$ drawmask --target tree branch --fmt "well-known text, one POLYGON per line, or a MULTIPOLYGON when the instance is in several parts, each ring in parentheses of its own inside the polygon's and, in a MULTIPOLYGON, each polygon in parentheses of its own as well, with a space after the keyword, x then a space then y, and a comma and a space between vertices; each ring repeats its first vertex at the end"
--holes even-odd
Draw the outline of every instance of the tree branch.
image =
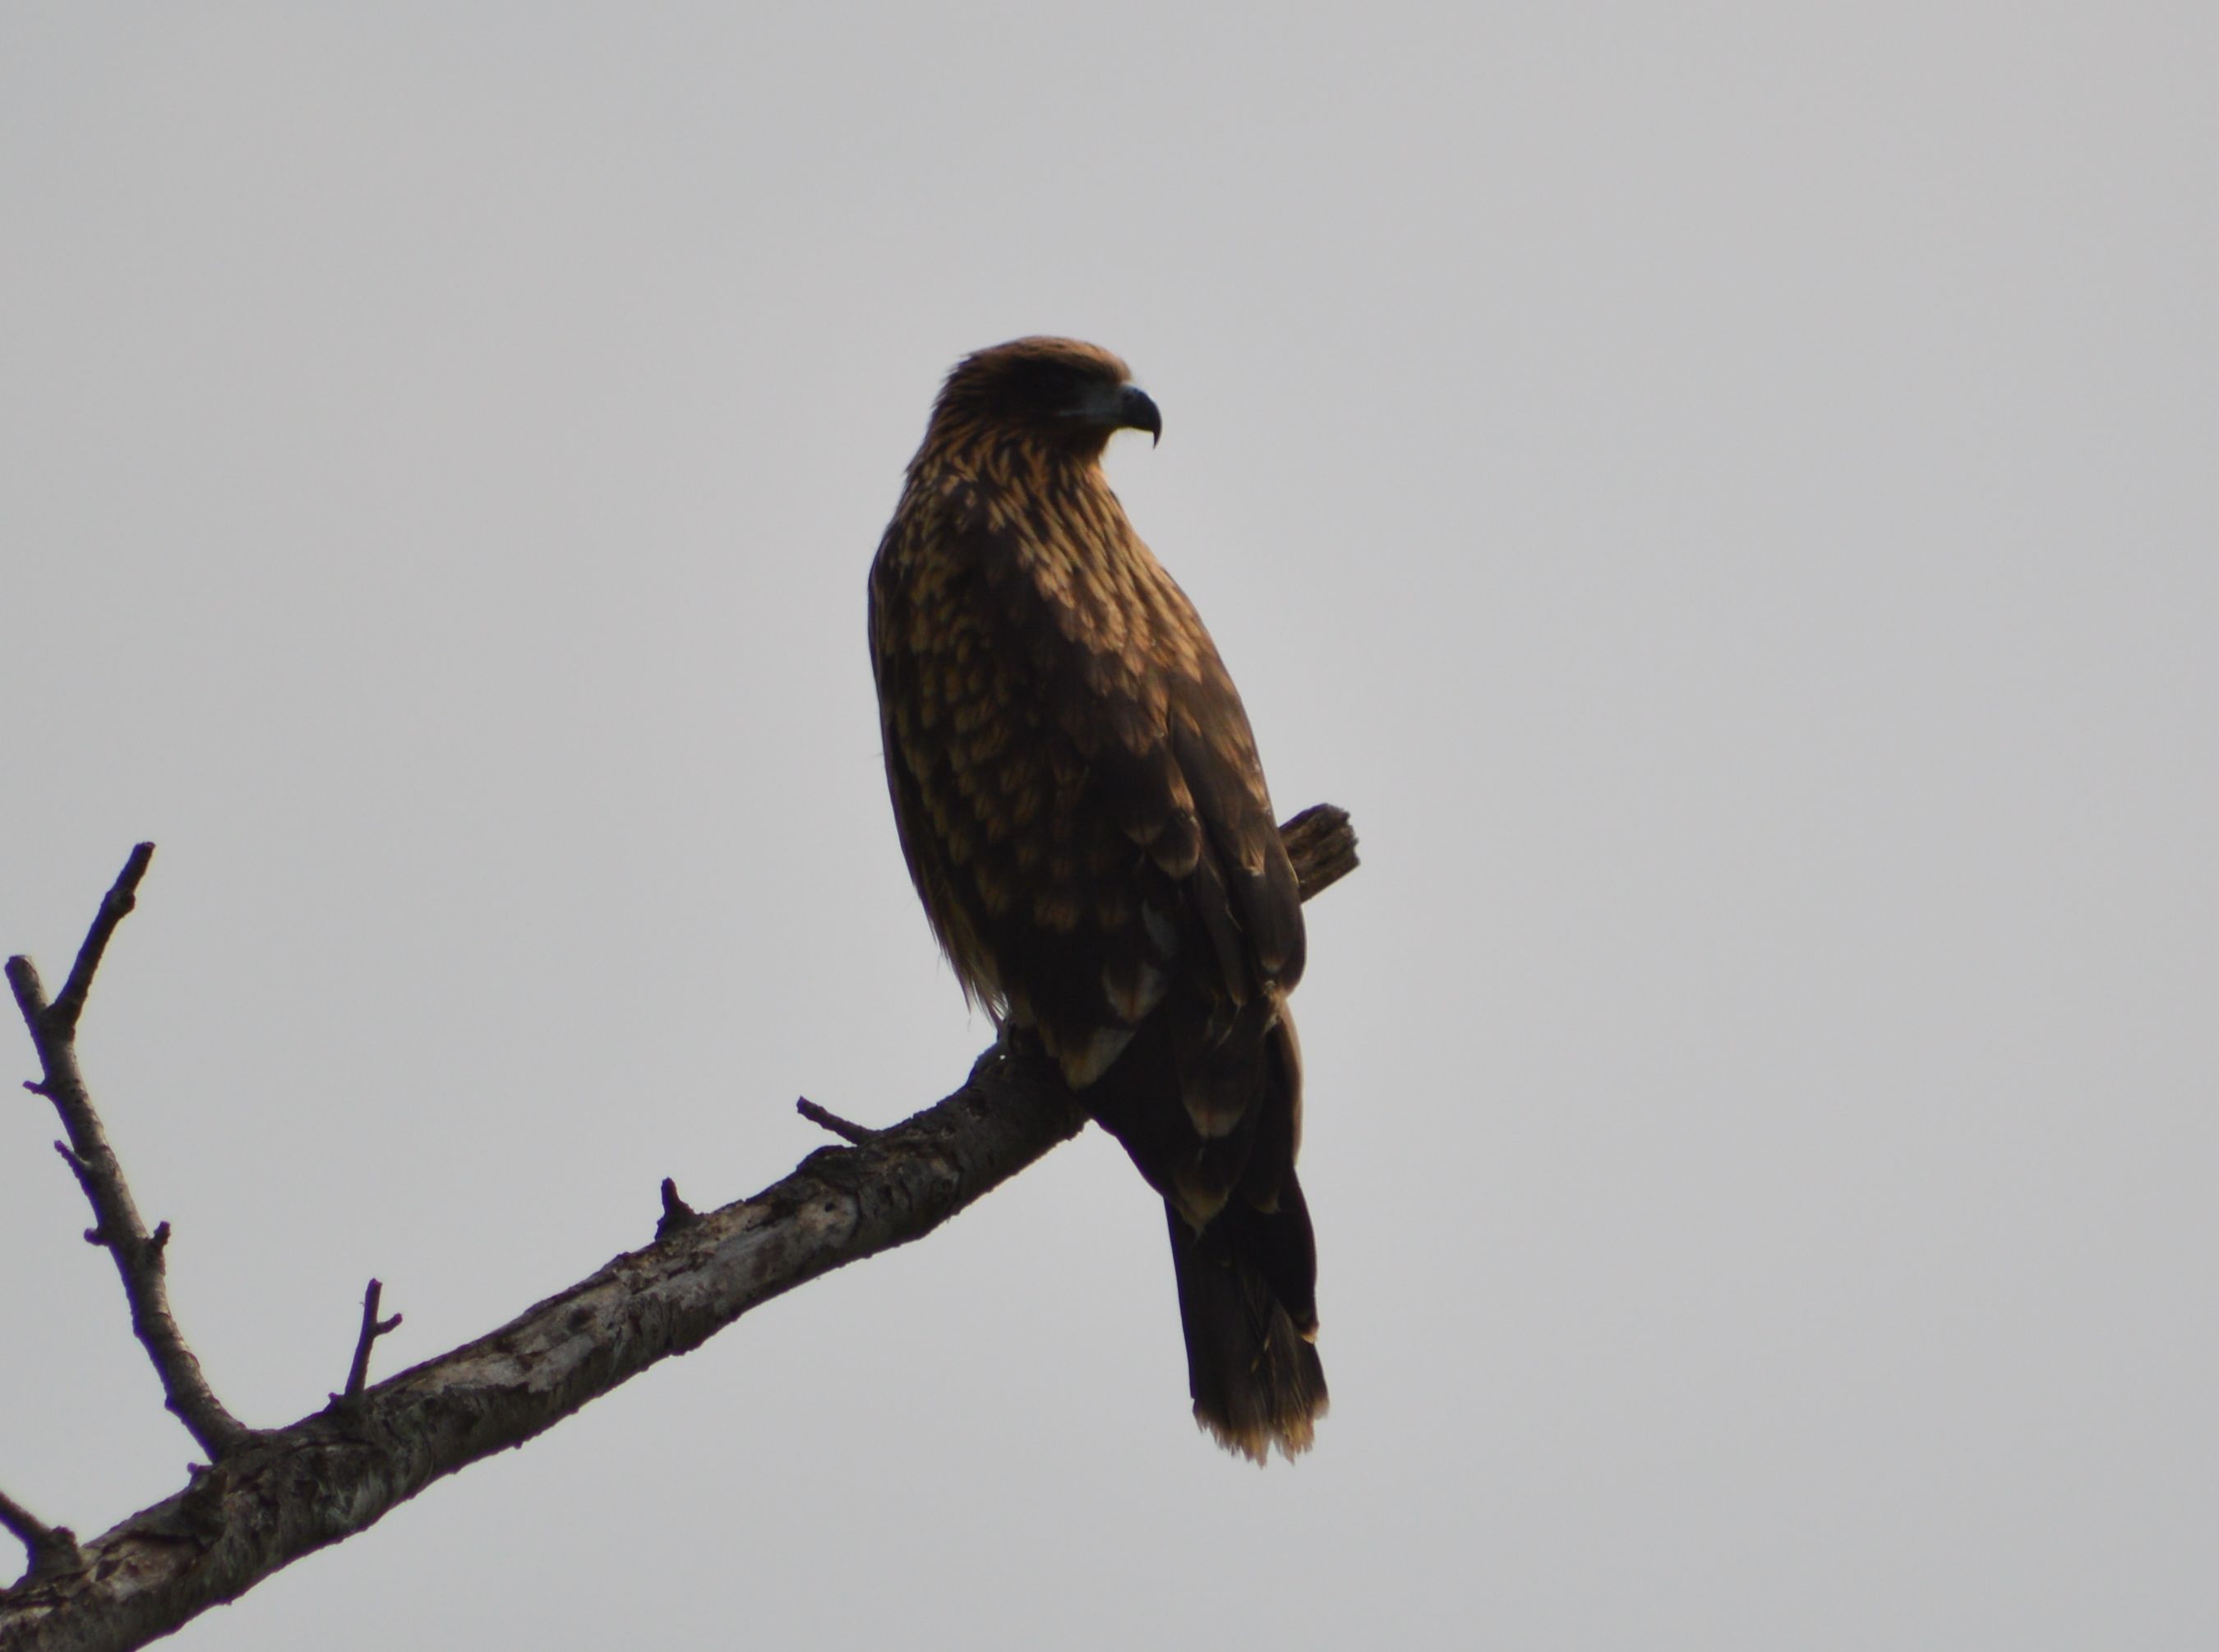
POLYGON ((345 1387, 334 1399, 351 1400, 358 1397, 364 1389, 372 1346, 376 1339, 394 1331, 402 1323, 403 1316, 398 1314, 382 1320, 377 1316, 382 1288, 382 1282, 373 1277, 368 1283, 364 1301, 360 1329, 345 1387))
POLYGON ((680 1196, 674 1178, 665 1177, 661 1183, 662 1214, 656 1232, 656 1238, 658 1241, 668 1239, 675 1232, 695 1224, 700 1220, 699 1214, 680 1196))
MULTIPOLYGON (((1045 1058, 997 1046, 985 1053, 961 1088, 939 1103, 854 1146, 822 1147, 761 1193, 708 1214, 691 1214, 666 1182, 663 1237, 532 1307, 500 1329, 283 1428, 252 1434, 176 1495, 127 1519, 84 1548, 84 1569, 0 1593, 0 1652, 105 1652, 143 1644, 240 1593, 295 1559, 363 1530, 439 1478, 536 1435, 660 1360, 691 1350, 755 1307, 836 1268, 918 1239, 1080 1130, 1085 1117, 1045 1058)), ((1338 811, 1302 841, 1296 863, 1306 896, 1353 866, 1353 835, 1338 811)))
POLYGON ((166 1295, 165 1255, 170 1229, 165 1222, 148 1233, 83 1081, 76 1053, 76 1030, 96 972, 115 928, 135 905, 136 891, 152 860, 153 844, 140 843, 103 902, 59 997, 48 1004, 36 969, 26 955, 9 958, 4 970, 42 1065, 42 1078, 27 1087, 49 1099, 59 1115, 70 1140, 55 1145, 79 1181, 94 1212, 95 1224, 86 1239, 110 1250, 126 1292, 134 1333, 144 1346, 164 1388, 166 1407, 182 1420, 212 1461, 239 1447, 250 1433, 217 1400, 174 1320, 166 1295))
POLYGON ((72 1034, 109 941, 122 920, 135 908, 137 889, 149 866, 155 846, 150 842, 135 845, 117 879, 105 897, 81 947, 63 989, 47 1012, 57 1032, 64 1036, 72 1034))
POLYGON ((796 1110, 800 1115, 852 1145, 862 1146, 875 1139, 880 1133, 875 1129, 852 1122, 828 1110, 805 1096, 796 1102, 796 1110))
MULTIPOLYGON (((49 1527, 7 1495, 0 1492, 0 1523, 22 1543, 28 1552, 29 1566, 22 1581, 26 1585, 81 1571, 83 1562, 72 1531, 67 1527, 49 1527)), ((0 1591, 0 1599, 4 1599, 5 1591, 0 1591)))
POLYGON ((1306 903, 1358 868, 1357 838, 1347 811, 1330 804, 1319 804, 1302 811, 1279 827, 1282 840, 1295 866, 1302 900, 1306 903))

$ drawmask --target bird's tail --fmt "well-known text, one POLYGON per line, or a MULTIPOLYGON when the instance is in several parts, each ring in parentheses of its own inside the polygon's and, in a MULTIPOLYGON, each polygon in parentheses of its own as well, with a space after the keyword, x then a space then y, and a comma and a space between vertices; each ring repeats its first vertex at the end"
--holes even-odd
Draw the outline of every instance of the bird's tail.
POLYGON ((1222 1445, 1261 1464, 1274 1444, 1290 1458, 1311 1446, 1315 1423, 1327 1409, 1327 1389, 1314 1338, 1317 1326, 1309 1282, 1315 1276, 1315 1255, 1307 1210, 1290 1171, 1277 1208, 1266 1214, 1236 1199, 1198 1233, 1166 1202, 1195 1417, 1222 1445))

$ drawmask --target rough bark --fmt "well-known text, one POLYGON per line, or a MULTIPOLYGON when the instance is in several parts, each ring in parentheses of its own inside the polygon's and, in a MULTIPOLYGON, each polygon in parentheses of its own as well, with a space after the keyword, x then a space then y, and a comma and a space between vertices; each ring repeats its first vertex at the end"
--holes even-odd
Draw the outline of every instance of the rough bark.
MULTIPOLYGON (((1078 1131, 1085 1121, 1049 1062, 998 1047, 984 1054, 962 1087, 937 1104, 884 1131, 819 1119, 853 1145, 823 1148, 762 1193, 706 1214, 693 1212, 666 1182, 658 1237, 481 1338, 366 1388, 338 1396, 325 1409, 278 1430, 244 1430, 202 1386, 189 1400, 213 1463, 196 1469, 184 1489, 82 1545, 9 1502, 0 1512, 33 1554, 33 1568, 0 1599, 0 1652, 83 1652, 140 1646, 238 1595, 296 1558, 359 1531, 444 1475, 531 1438, 662 1358, 693 1349, 756 1305, 842 1265, 919 1238, 1078 1131)), ((127 867, 60 998, 46 1006, 26 960, 9 968, 48 1074, 34 1089, 53 1096, 59 1053, 94 1132, 98 1125, 75 1068, 73 1028, 98 957, 138 882, 127 867)), ((1283 827, 1307 898, 1354 867, 1353 837, 1343 812, 1321 805, 1283 827)), ((104 1225, 129 1201, 118 1168, 104 1194, 86 1183, 104 1225)), ((176 1410, 183 1369, 155 1340, 147 1343, 176 1410)), ((377 1325, 374 1296, 365 1306, 361 1359, 377 1325)), ((136 1322, 143 1289, 124 1271, 136 1322)), ((139 1231, 158 1270, 159 1239, 139 1231)), ((177 1354, 191 1358, 171 1322, 177 1354)))

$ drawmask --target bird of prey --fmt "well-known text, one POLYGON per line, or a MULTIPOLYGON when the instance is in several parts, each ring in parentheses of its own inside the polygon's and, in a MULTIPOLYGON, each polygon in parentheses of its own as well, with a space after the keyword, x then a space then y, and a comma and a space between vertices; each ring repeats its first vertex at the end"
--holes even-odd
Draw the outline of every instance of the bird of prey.
POLYGON ((1100 465, 1108 438, 1121 428, 1161 435, 1159 411, 1115 355, 1076 340, 1029 337, 970 355, 947 378, 870 572, 870 630, 886 769, 900 841, 929 922, 969 998, 1040 1041, 1089 1115, 1117 1138, 1166 1207, 1196 1419, 1222 1444, 1261 1463, 1274 1444, 1290 1457, 1309 1446, 1327 1391, 1315 1348, 1315 1240, 1295 1165, 1301 1127, 1301 1059, 1285 1000, 1303 971, 1305 937, 1298 892, 1240 699, 1194 607, 1131 526, 1100 465))

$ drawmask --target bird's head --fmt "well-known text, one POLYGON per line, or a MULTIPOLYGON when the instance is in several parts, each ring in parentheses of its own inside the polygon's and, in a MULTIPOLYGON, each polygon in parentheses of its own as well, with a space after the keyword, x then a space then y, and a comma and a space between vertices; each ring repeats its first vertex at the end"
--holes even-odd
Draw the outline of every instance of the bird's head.
POLYGON ((1130 382, 1127 365, 1112 353, 1090 344, 1066 338, 1033 336, 982 350, 965 358, 951 373, 935 406, 928 446, 939 436, 954 437, 966 433, 1016 438, 1086 461, 1098 456, 1110 435, 1119 429, 1141 429, 1159 440, 1162 419, 1153 400, 1130 382))

